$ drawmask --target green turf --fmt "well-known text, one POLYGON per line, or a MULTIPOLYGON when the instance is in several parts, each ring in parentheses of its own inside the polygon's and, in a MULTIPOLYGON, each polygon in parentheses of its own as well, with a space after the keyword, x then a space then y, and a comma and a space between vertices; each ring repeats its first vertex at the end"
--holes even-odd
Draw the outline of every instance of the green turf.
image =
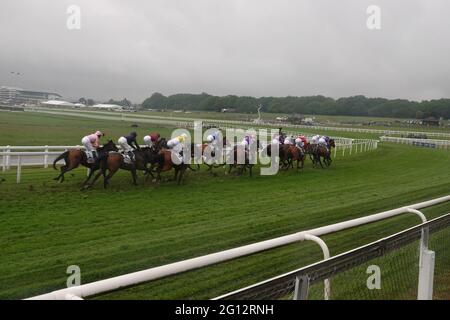
MULTIPOLYGON (((81 266, 83 284, 89 282, 161 265, 275 237, 298 231, 342 221, 448 194, 450 183, 450 174, 446 168, 450 159, 449 152, 382 143, 378 150, 342 157, 340 153, 330 169, 313 169, 309 161, 302 172, 282 172, 275 176, 234 177, 225 176, 219 168, 217 177, 211 177, 204 171, 188 173, 182 186, 176 186, 172 181, 156 186, 151 183, 132 186, 130 174, 122 171, 112 179, 110 189, 104 191, 100 185, 87 192, 79 192, 79 185, 86 175, 85 169, 77 169, 62 185, 51 180, 57 173, 51 169, 29 168, 23 170, 21 184, 15 184, 15 170, 0 175, 5 181, 0 184, 0 298, 23 298, 65 287, 67 266, 74 264, 81 266)), ((97 297, 103 299, 210 298, 321 259, 321 252, 316 244, 299 243, 97 297)), ((34 139, 32 144, 77 144, 74 140, 87 130, 101 125, 113 134, 120 134, 128 129, 128 125, 116 121, 76 120, 66 117, 38 116, 26 113, 17 116, 8 113, 8 120, 1 114, 1 143, 27 144, 28 139, 34 139), (55 131, 58 141, 53 143, 55 131)), ((419 222, 416 216, 408 215, 322 237, 328 244, 333 255, 400 230, 419 222)), ((425 210, 428 218, 450 212, 450 203, 425 210)))

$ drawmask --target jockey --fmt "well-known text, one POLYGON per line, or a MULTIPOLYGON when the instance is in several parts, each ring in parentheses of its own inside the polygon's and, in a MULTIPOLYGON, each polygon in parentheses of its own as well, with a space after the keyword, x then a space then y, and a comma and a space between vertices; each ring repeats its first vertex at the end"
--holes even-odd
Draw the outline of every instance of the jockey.
POLYGON ((300 149, 304 148, 305 144, 303 140, 299 137, 298 136, 295 140, 295 143, 296 147, 300 148, 300 149))
POLYGON ((144 142, 148 147, 152 147, 153 145, 154 144, 160 140, 160 134, 158 133, 152 133, 148 135, 147 135, 143 138, 144 142))
POLYGON ((278 139, 280 139, 280 135, 279 134, 275 134, 273 137, 272 143, 275 144, 280 144, 280 140, 278 139))
POLYGON ((319 138, 318 143, 319 145, 324 146, 327 150, 329 149, 328 146, 328 142, 325 136, 323 136, 319 138))
POLYGON ((206 139, 207 143, 215 145, 218 143, 220 136, 220 132, 218 131, 216 131, 210 135, 208 135, 206 139))
POLYGON ((311 144, 316 145, 319 143, 320 136, 318 135, 316 135, 312 137, 311 140, 311 144))
POLYGON ((95 161, 95 157, 97 148, 99 147, 100 137, 104 136, 104 135, 101 131, 97 131, 94 133, 83 137, 81 141, 84 146, 86 150, 87 160, 88 163, 94 163, 95 161))
POLYGON ((167 142, 167 147, 173 151, 180 161, 182 161, 182 158, 183 144, 186 140, 187 138, 187 134, 184 133, 172 139, 167 142))
POLYGON ((215 154, 216 150, 216 146, 219 144, 220 136, 220 132, 218 131, 216 131, 210 135, 207 136, 206 140, 211 150, 211 155, 215 154))
POLYGON ((133 149, 140 149, 139 145, 138 145, 136 140, 137 136, 137 132, 131 132, 129 135, 120 137, 118 140, 118 144, 121 146, 123 154, 128 154, 132 160, 133 159, 134 159, 133 149))
POLYGON ((250 135, 246 135, 242 141, 241 144, 246 148, 244 149, 248 149, 251 145, 251 144, 255 142, 255 138, 254 137, 250 135))
POLYGON ((293 141, 292 137, 286 137, 284 140, 284 144, 287 145, 293 145, 293 141))
POLYGON ((304 146, 306 146, 308 143, 306 136, 302 135, 301 134, 298 138, 302 140, 304 146))

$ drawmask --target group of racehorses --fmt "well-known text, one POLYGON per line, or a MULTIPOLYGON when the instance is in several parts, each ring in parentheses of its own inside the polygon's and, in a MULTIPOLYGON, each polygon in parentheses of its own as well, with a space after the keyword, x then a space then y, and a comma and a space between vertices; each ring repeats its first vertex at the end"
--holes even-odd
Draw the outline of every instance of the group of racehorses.
MULTIPOLYGON (((144 171, 146 182, 151 177, 156 181, 161 181, 161 173, 174 169, 175 173, 174 179, 179 185, 187 168, 193 171, 200 169, 199 158, 203 159, 210 172, 214 168, 229 166, 227 171, 228 175, 234 167, 237 171, 236 175, 240 175, 248 169, 250 177, 255 162, 251 161, 252 156, 248 148, 239 148, 236 144, 229 153, 223 153, 227 160, 220 164, 209 163, 205 158, 206 150, 210 146, 206 144, 199 145, 191 143, 191 157, 198 166, 194 169, 191 164, 182 162, 177 163, 173 161, 172 152, 167 146, 167 140, 162 138, 150 147, 145 147, 134 150, 134 161, 128 162, 112 140, 97 149, 97 160, 93 163, 89 162, 85 151, 78 149, 74 149, 66 151, 56 158, 53 163, 53 168, 57 170, 56 163, 61 160, 65 161, 64 165, 60 167, 60 173, 54 180, 63 182, 66 173, 82 165, 89 169, 88 176, 82 185, 82 190, 93 186, 100 176, 103 176, 103 184, 106 189, 110 180, 119 169, 130 171, 135 185, 137 184, 137 171, 144 171), (240 157, 239 152, 245 152, 240 157), (244 161, 238 162, 239 157, 244 161)), ((330 166, 332 161, 330 149, 335 146, 334 140, 330 139, 328 146, 317 144, 307 144, 302 148, 287 144, 280 144, 278 149, 279 163, 281 169, 293 168, 293 163, 297 162, 296 169, 304 168, 305 159, 308 154, 314 167, 320 165, 323 169, 323 165, 330 166)), ((272 144, 262 147, 257 139, 255 143, 258 150, 263 151, 270 157, 272 153, 272 144)), ((223 142, 223 148, 227 147, 225 136, 223 142)))

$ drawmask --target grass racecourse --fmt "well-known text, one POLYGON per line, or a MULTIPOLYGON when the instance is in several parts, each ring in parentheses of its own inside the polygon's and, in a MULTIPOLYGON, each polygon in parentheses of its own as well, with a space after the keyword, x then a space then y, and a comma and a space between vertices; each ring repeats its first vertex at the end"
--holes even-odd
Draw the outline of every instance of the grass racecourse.
MULTIPOLYGON (((329 169, 313 169, 308 159, 304 171, 284 171, 275 176, 226 176, 220 168, 215 178, 204 171, 188 173, 181 187, 173 182, 164 182, 159 185, 144 183, 142 177, 137 187, 131 185, 129 172, 121 172, 111 180, 110 190, 103 190, 100 184, 86 192, 80 192, 79 187, 86 174, 86 169, 76 169, 62 185, 51 180, 58 173, 52 169, 23 168, 21 184, 15 184, 15 169, 0 175, 0 214, 0 299, 24 298, 66 287, 66 268, 71 265, 79 265, 85 283, 182 260, 299 231, 367 215, 448 194, 450 189, 449 152, 380 142, 378 150, 343 156, 339 154, 329 169)), ((319 260, 323 256, 316 244, 305 242, 291 245, 96 297, 102 299, 207 299, 319 260)), ((95 129, 103 130, 114 140, 131 130, 130 122, 97 120, 29 113, 2 113, 0 117, 0 145, 78 145, 83 135, 95 129)), ((415 215, 404 215, 395 218, 323 237, 334 255, 420 223, 415 215)), ((138 136, 156 130, 169 137, 172 129, 139 123, 138 136)), ((431 218, 450 212, 450 203, 423 210, 427 217, 431 218)), ((377 136, 359 134, 358 137, 373 138, 377 136)), ((448 294, 450 286, 440 286, 448 294)), ((341 136, 350 136, 345 133, 337 133, 341 136)))

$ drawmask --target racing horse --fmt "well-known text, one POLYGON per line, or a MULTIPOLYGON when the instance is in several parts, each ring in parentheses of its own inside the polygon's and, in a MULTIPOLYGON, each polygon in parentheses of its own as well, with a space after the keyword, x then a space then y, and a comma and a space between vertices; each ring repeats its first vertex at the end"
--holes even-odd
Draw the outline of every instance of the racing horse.
POLYGON ((251 160, 251 156, 249 150, 246 148, 235 145, 232 150, 227 156, 227 163, 229 166, 228 170, 228 174, 230 174, 232 169, 233 168, 234 168, 238 169, 237 174, 238 175, 242 175, 242 174, 248 167, 249 171, 249 176, 252 177, 252 169, 254 165, 251 160), (244 159, 244 163, 239 163, 239 157, 240 155, 242 159, 242 152, 244 152, 243 157, 244 159), (239 170, 238 166, 240 166, 239 170), (230 157, 233 156, 233 158, 230 157))
POLYGON ((303 169, 304 167, 304 163, 305 155, 303 151, 299 147, 291 145, 283 145, 284 153, 286 157, 286 159, 288 163, 288 169, 289 167, 293 168, 293 162, 297 160, 297 164, 296 169, 303 169), (301 162, 301 166, 300 168, 300 164, 301 162))
POLYGON ((322 163, 321 158, 323 158, 323 163, 328 167, 330 166, 332 162, 331 155, 331 148, 335 148, 335 143, 334 139, 330 139, 328 143, 328 147, 327 147, 323 145, 318 145, 315 152, 315 157, 322 168, 323 168, 323 164, 322 163))
MULTIPOLYGON (((174 180, 177 181, 177 184, 180 185, 184 174, 187 169, 194 171, 197 169, 193 169, 190 164, 187 164, 182 161, 179 163, 174 163, 172 156, 172 151, 168 149, 162 148, 158 153, 155 159, 156 167, 156 172, 157 174, 156 181, 161 181, 161 172, 166 172, 174 169, 175 173, 174 180)), ((192 147, 190 151, 192 152, 192 147)))
POLYGON ((87 156, 84 150, 76 149, 66 151, 60 155, 54 160, 53 164, 53 168, 57 171, 56 164, 60 160, 64 159, 66 165, 60 166, 60 174, 53 180, 59 181, 61 184, 65 179, 64 174, 76 168, 81 164, 89 169, 89 174, 87 178, 83 183, 83 185, 86 185, 93 175, 100 167, 100 161, 111 152, 117 152, 118 148, 111 139, 106 144, 101 147, 97 148, 98 159, 93 163, 87 163, 87 156))
POLYGON ((102 174, 104 179, 103 183, 105 190, 109 184, 109 181, 119 169, 130 171, 132 176, 134 186, 137 185, 137 170, 141 170, 144 171, 146 176, 153 175, 147 165, 157 162, 157 154, 154 148, 148 147, 137 149, 138 150, 133 150, 134 156, 134 160, 128 161, 125 158, 124 154, 117 152, 110 153, 100 161, 100 171, 95 177, 91 184, 86 187, 91 187, 102 174), (108 174, 105 173, 108 171, 108 174))

